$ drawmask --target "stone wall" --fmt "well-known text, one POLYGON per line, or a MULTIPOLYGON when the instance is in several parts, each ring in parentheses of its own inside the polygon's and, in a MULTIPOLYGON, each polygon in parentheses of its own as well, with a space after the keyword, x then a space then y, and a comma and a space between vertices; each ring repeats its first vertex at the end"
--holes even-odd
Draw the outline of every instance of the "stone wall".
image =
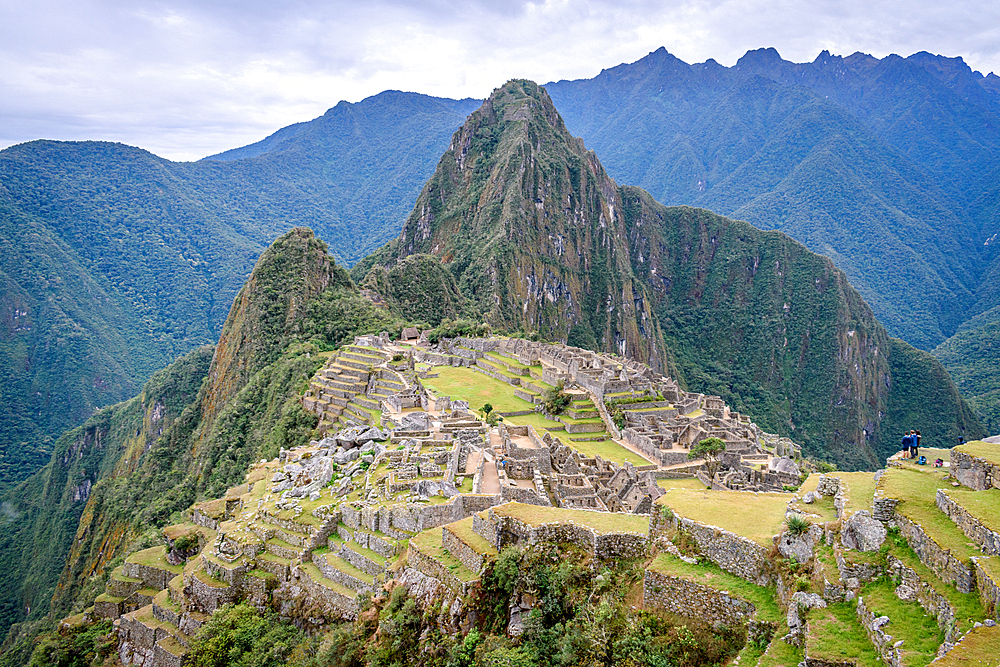
POLYGON ((912 590, 912 598, 916 600, 927 613, 935 617, 939 626, 945 633, 945 642, 954 642, 954 628, 955 611, 948 599, 937 592, 935 588, 921 578, 918 573, 890 554, 887 556, 888 572, 899 585, 909 590, 897 589, 897 594, 903 591, 904 597, 909 598, 912 590))
POLYGON ((439 580, 447 587, 466 596, 471 590, 472 586, 470 582, 464 582, 457 577, 440 562, 431 556, 422 552, 412 541, 409 546, 407 558, 408 566, 428 576, 439 580))
POLYGON ((313 581, 311 577, 301 568, 292 568, 291 581, 277 590, 274 595, 280 600, 284 599, 292 601, 301 598, 303 590, 312 600, 311 601, 323 605, 325 614, 330 618, 338 618, 349 620, 356 618, 359 612, 357 601, 338 592, 320 582, 313 581))
POLYGON ((729 626, 738 626, 750 620, 757 611, 753 604, 718 590, 679 578, 652 571, 646 569, 643 584, 643 605, 645 609, 658 608, 688 618, 697 619, 704 622, 723 624, 729 626))
POLYGON ((953 521, 965 535, 978 545, 986 555, 996 556, 1000 554, 1000 534, 988 528, 950 497, 944 489, 938 489, 936 496, 936 506, 953 521))
POLYGON ((466 543, 456 534, 444 526, 442 537, 442 544, 444 548, 448 550, 450 554, 459 560, 467 569, 476 574, 481 574, 485 563, 488 558, 485 554, 481 554, 472 547, 466 543))
POLYGON ((473 529, 499 551, 509 544, 531 545, 546 542, 578 544, 599 560, 640 557, 646 555, 649 542, 648 535, 643 533, 619 532, 607 534, 599 534, 590 527, 571 521, 548 523, 532 526, 515 517, 497 515, 491 511, 487 520, 473 518, 473 529))
POLYGON ((714 526, 701 523, 675 515, 673 521, 676 529, 684 531, 694 539, 700 553, 714 562, 721 568, 746 580, 762 586, 770 585, 775 579, 774 567, 768 558, 769 549, 746 538, 714 526))
POLYGON ((977 490, 984 490, 1000 486, 1000 465, 990 462, 985 459, 973 456, 958 449, 951 449, 950 454, 950 472, 965 486, 977 490))
POLYGON ((903 663, 900 649, 893 646, 894 638, 882 629, 891 622, 889 618, 884 616, 876 616, 874 612, 868 610, 863 599, 859 597, 856 610, 859 621, 864 628, 871 642, 879 653, 883 663, 893 667, 903 667, 903 663))
POLYGON ((960 592, 967 593, 975 591, 975 582, 974 573, 970 564, 964 562, 952 555, 949 550, 945 549, 936 543, 919 525, 900 514, 896 513, 894 521, 901 534, 916 553, 922 563, 932 570, 940 579, 947 583, 953 584, 960 592))
POLYGON ((984 557, 972 557, 976 585, 979 595, 984 607, 994 620, 1000 621, 1000 581, 995 580, 991 575, 983 566, 982 561, 987 559, 984 557))

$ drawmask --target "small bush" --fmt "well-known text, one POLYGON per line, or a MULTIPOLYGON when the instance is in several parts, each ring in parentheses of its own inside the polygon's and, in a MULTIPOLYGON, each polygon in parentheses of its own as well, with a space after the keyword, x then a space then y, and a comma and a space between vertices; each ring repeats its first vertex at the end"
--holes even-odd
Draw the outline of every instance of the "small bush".
POLYGON ((809 531, 812 525, 809 520, 796 514, 787 516, 784 523, 787 529, 790 534, 797 537, 802 535, 809 531))

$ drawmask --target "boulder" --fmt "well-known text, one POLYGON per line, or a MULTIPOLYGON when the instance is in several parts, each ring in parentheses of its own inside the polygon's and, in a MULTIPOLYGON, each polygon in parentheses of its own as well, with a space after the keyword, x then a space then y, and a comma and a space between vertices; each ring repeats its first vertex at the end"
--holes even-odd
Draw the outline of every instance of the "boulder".
POLYGON ((377 440, 384 440, 388 437, 377 427, 371 427, 371 428, 358 435, 355 442, 362 443, 366 443, 377 440))
POLYGON ((887 533, 885 526, 880 522, 871 517, 870 513, 865 510, 859 510, 852 515, 844 522, 841 532, 842 543, 845 547, 865 552, 877 551, 885 540, 887 533))
POLYGON ((802 498, 802 502, 805 504, 813 504, 817 499, 817 495, 813 492, 809 490, 802 498))
POLYGON ((798 536, 786 531, 779 536, 777 547, 782 556, 786 558, 794 558, 799 563, 807 563, 813 556, 814 548, 823 539, 823 529, 814 523, 806 532, 798 536))
POLYGON ((339 466, 342 466, 358 458, 361 453, 359 449, 350 449, 348 450, 339 452, 333 456, 332 460, 339 466))
POLYGON ((405 413, 402 417, 400 425, 396 431, 420 431, 429 430, 430 426, 430 415, 423 412, 405 413))
POLYGON ((772 458, 769 463, 769 470, 780 473, 796 476, 800 476, 800 471, 799 467, 792 459, 784 457, 772 458))

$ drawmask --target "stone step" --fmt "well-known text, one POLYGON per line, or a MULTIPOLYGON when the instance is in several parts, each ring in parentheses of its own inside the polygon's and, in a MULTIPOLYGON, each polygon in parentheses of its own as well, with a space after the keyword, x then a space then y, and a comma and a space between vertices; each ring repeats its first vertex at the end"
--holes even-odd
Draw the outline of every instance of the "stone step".
POLYGON ((184 598, 183 588, 184 589, 183 575, 178 575, 169 582, 167 590, 171 599, 175 604, 179 605, 183 604, 184 598))
POLYGON ((360 394, 355 396, 352 402, 367 409, 376 410, 380 410, 380 405, 378 401, 360 394))
POLYGON ((371 415, 366 412, 359 406, 352 403, 347 406, 341 416, 348 416, 352 419, 361 424, 369 425, 373 422, 371 415))
POLYGON ((122 567, 122 574, 127 577, 141 580, 146 587, 159 591, 167 587, 168 582, 175 576, 181 573, 183 568, 178 565, 171 565, 166 559, 166 550, 164 546, 157 546, 131 554, 127 557, 122 567))
POLYGON ((348 345, 342 348, 342 353, 348 353, 361 355, 381 361, 388 361, 392 356, 388 353, 383 351, 355 345, 348 345))
POLYGON ((105 592, 96 597, 93 607, 93 612, 96 617, 101 618, 109 618, 114 619, 119 617, 127 611, 125 598, 120 596, 115 596, 105 592))
POLYGON ((370 531, 363 529, 354 529, 352 532, 352 538, 355 543, 362 547, 372 551, 386 560, 392 561, 402 550, 398 542, 400 538, 391 536, 379 531, 370 531))
POLYGON ((239 597, 239 587, 230 584, 214 577, 204 569, 198 568, 185 573, 185 587, 187 600, 193 608, 208 614, 214 613, 218 608, 235 602, 239 597))
POLYGON ((257 556, 257 567, 261 570, 275 575, 279 581, 284 582, 288 581, 290 574, 290 568, 291 560, 276 555, 272 553, 265 553, 257 556))
POLYGON ((342 543, 338 554, 341 558, 349 563, 356 568, 369 575, 378 578, 384 577, 387 563, 387 559, 374 551, 362 546, 356 542, 352 541, 342 543))
POLYGON ((110 596, 122 598, 128 598, 143 586, 142 579, 127 576, 123 574, 123 566, 118 566, 112 572, 110 576, 106 587, 106 591, 110 596))
MULTIPOLYGON (((166 589, 156 594, 151 601, 154 618, 171 623, 175 626, 179 626, 181 613, 181 606, 171 598, 171 589, 166 589)), ((186 646, 186 637, 180 641, 186 646)))
POLYGON ((353 565, 338 554, 328 550, 319 549, 313 552, 312 561, 325 578, 337 583, 356 592, 371 591, 375 589, 375 577, 364 572, 353 565))
POLYGON ((308 593, 342 612, 345 618, 355 618, 359 611, 357 600, 357 592, 330 579, 326 578, 314 563, 304 563, 298 571, 303 575, 300 581, 308 593))
POLYGON ((277 538, 270 538, 265 543, 267 552, 279 557, 291 560, 301 558, 303 550, 277 538))

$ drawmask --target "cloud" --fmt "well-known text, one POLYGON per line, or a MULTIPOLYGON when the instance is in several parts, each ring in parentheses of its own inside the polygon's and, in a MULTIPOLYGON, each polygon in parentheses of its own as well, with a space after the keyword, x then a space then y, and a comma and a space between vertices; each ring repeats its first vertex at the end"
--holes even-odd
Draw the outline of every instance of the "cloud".
POLYGON ((193 159, 260 139, 283 125, 316 117, 341 100, 356 101, 386 89, 402 89, 449 97, 483 97, 512 76, 544 81, 592 77, 602 69, 638 59, 661 46, 689 63, 713 58, 729 66, 749 49, 773 45, 789 61, 811 61, 823 48, 844 56, 859 50, 880 57, 894 52, 904 56, 920 50, 965 58, 970 65, 987 73, 1000 67, 1000 9, 969 2, 941 3, 888 1, 692 0, 684 2, 543 0, 539 1, 375 0, 367 3, 284 0, 243 2, 201 1, 42 0, 34 3, 0 0, 0 88, 0 147, 36 138, 113 140, 138 145, 171 159, 193 159))

